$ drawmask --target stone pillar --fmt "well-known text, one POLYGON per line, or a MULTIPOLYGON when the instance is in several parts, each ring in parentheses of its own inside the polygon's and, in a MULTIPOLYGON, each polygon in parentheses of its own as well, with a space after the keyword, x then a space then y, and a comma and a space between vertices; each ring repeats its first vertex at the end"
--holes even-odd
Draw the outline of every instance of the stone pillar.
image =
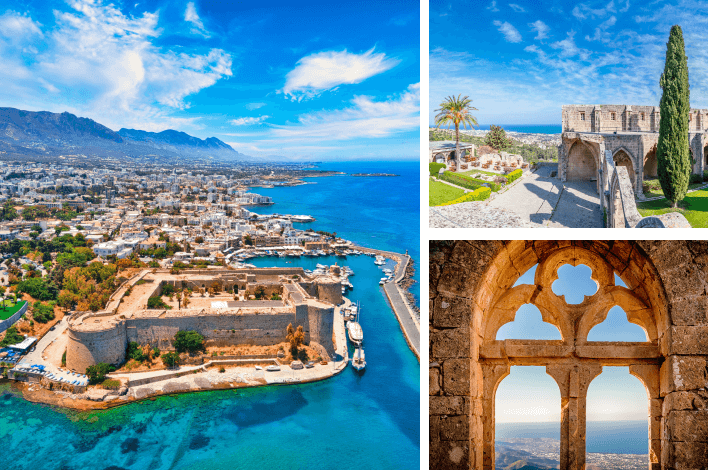
POLYGON ((624 114, 624 121, 625 131, 631 131, 631 106, 626 106, 624 114))
POLYGON ((589 385, 594 378, 602 372, 602 366, 598 364, 578 364, 574 365, 550 365, 546 367, 547 373, 556 380, 561 392, 561 433, 560 456, 560 468, 566 470, 584 470, 586 450, 585 440, 586 432, 586 398, 589 385))
POLYGON ((647 390, 649 401, 648 411, 649 427, 649 470, 661 470, 661 436, 662 410, 663 400, 660 395, 660 370, 658 365, 644 365, 631 365, 629 368, 629 373, 638 378, 643 384, 647 390))
POLYGON ((486 418, 483 422, 483 447, 482 470, 493 470, 495 462, 495 396, 497 387, 501 380, 510 373, 510 365, 495 365, 481 364, 483 379, 482 414, 486 418))
POLYGON ((594 122, 594 127, 593 132, 597 133, 601 132, 601 108, 597 107, 596 106, 593 110, 594 122))

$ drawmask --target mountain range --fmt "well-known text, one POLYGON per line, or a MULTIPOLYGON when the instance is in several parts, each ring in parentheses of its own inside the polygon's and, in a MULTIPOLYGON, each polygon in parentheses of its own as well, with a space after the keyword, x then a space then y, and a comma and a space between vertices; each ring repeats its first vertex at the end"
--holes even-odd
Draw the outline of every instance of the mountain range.
POLYGON ((257 161, 256 159, 238 152, 229 145, 214 137, 210 137, 203 140, 180 131, 168 130, 156 133, 140 130, 123 128, 116 132, 89 118, 79 117, 67 112, 59 113, 27 111, 13 108, 0 108, 0 156, 24 158, 55 158, 60 156, 81 155, 88 157, 110 157, 120 159, 142 159, 146 158, 171 161, 197 159, 201 160, 232 161, 257 161))

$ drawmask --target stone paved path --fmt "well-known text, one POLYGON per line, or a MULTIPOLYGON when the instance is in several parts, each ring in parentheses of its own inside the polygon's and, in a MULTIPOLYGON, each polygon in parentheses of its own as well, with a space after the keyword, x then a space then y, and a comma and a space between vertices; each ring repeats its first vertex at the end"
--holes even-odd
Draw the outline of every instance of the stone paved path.
POLYGON ((554 228, 569 227, 579 228, 602 227, 602 214, 599 203, 599 198, 595 190, 595 182, 589 181, 562 182, 557 178, 547 176, 548 170, 528 175, 505 192, 498 195, 495 199, 485 202, 470 202, 448 206, 429 207, 429 226, 433 228, 460 227, 486 228, 529 227, 550 227, 554 228))

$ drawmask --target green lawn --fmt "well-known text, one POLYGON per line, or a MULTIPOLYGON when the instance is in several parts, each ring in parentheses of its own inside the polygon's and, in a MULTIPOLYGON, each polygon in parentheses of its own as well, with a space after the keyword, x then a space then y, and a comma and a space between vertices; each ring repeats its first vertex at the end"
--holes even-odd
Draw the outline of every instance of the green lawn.
POLYGON ((15 313, 23 306, 26 301, 19 301, 16 305, 12 305, 12 300, 5 300, 5 305, 6 309, 4 311, 2 308, 2 301, 0 301, 0 320, 5 320, 11 317, 15 313))
POLYGON ((640 214, 644 217, 654 215, 658 215, 671 212, 679 212, 683 214, 693 228, 703 228, 708 227, 708 190, 701 190, 687 194, 684 200, 679 203, 680 208, 672 208, 666 199, 644 202, 638 202, 637 207, 640 214))
MULTIPOLYGON (((663 191, 659 185, 658 179, 654 179, 650 180, 645 179, 643 182, 653 184, 659 188, 651 190, 644 192, 645 197, 649 198, 651 197, 664 196, 663 191)), ((705 184, 705 182, 690 184, 688 188, 690 190, 697 188, 705 184)))
POLYGON ((429 180, 429 206, 437 206, 460 197, 465 194, 465 191, 461 189, 453 187, 439 181, 429 180))

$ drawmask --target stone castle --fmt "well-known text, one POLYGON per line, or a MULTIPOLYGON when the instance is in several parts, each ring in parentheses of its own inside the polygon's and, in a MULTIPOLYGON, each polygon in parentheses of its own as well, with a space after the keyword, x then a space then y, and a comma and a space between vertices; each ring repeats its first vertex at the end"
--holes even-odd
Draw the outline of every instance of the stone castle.
POLYGON ((69 320, 68 334, 69 338, 66 360, 68 369, 83 372, 89 366, 101 362, 118 365, 125 361, 127 344, 131 341, 165 350, 173 350, 172 341, 179 330, 195 330, 205 337, 206 345, 220 346, 245 344, 270 345, 286 341, 287 324, 303 327, 306 344, 315 343, 321 346, 328 355, 333 353, 333 327, 335 306, 342 303, 341 282, 334 276, 309 277, 301 268, 257 268, 241 270, 213 269, 183 271, 179 274, 172 274, 167 270, 144 271, 130 280, 115 293, 104 311, 77 313, 69 320), (181 288, 190 288, 197 292, 210 290, 217 292, 206 297, 194 293, 187 308, 179 308, 175 301, 172 309, 147 309, 147 302, 150 297, 160 295, 166 283, 181 288), (276 292, 281 300, 233 300, 233 294, 218 294, 235 288, 241 293, 240 299, 249 299, 257 289, 262 289, 268 299, 276 292))
POLYGON ((646 386, 649 435, 649 469, 705 469, 708 461, 708 300, 706 277, 708 270, 708 242, 678 241, 430 241, 429 274, 430 315, 429 374, 430 462, 440 469, 495 469, 495 397, 498 384, 510 373, 510 366, 525 365, 543 366, 559 387, 561 399, 560 446, 560 469, 569 470, 586 469, 585 456, 586 393, 591 382, 607 366, 624 366, 646 386), (544 321, 557 326, 563 340, 495 340, 499 327, 514 320, 516 312, 522 304, 532 304, 539 308, 544 321), (599 290, 577 305, 570 305, 552 292, 551 285, 558 277, 557 269, 564 264, 589 266, 599 290), (647 342, 588 342, 588 332, 607 317, 608 310, 618 304, 627 314, 628 321, 645 329, 647 342), (518 278, 537 264, 534 282, 513 287, 518 278), (615 275, 619 276, 628 287, 615 285, 615 275))
MULTIPOLYGON (((660 118, 659 107, 647 106, 613 105, 564 105, 562 109, 562 141, 559 151, 559 166, 558 175, 562 181, 585 180, 596 180, 598 193, 603 194, 602 181, 603 183, 602 165, 606 152, 609 152, 616 166, 626 167, 635 194, 641 195, 643 191, 642 185, 644 178, 657 178, 656 148, 658 141, 660 118)), ((689 137, 691 156, 693 160, 693 173, 702 174, 708 167, 708 142, 706 136, 708 129, 708 109, 691 109, 689 116, 689 137)))

